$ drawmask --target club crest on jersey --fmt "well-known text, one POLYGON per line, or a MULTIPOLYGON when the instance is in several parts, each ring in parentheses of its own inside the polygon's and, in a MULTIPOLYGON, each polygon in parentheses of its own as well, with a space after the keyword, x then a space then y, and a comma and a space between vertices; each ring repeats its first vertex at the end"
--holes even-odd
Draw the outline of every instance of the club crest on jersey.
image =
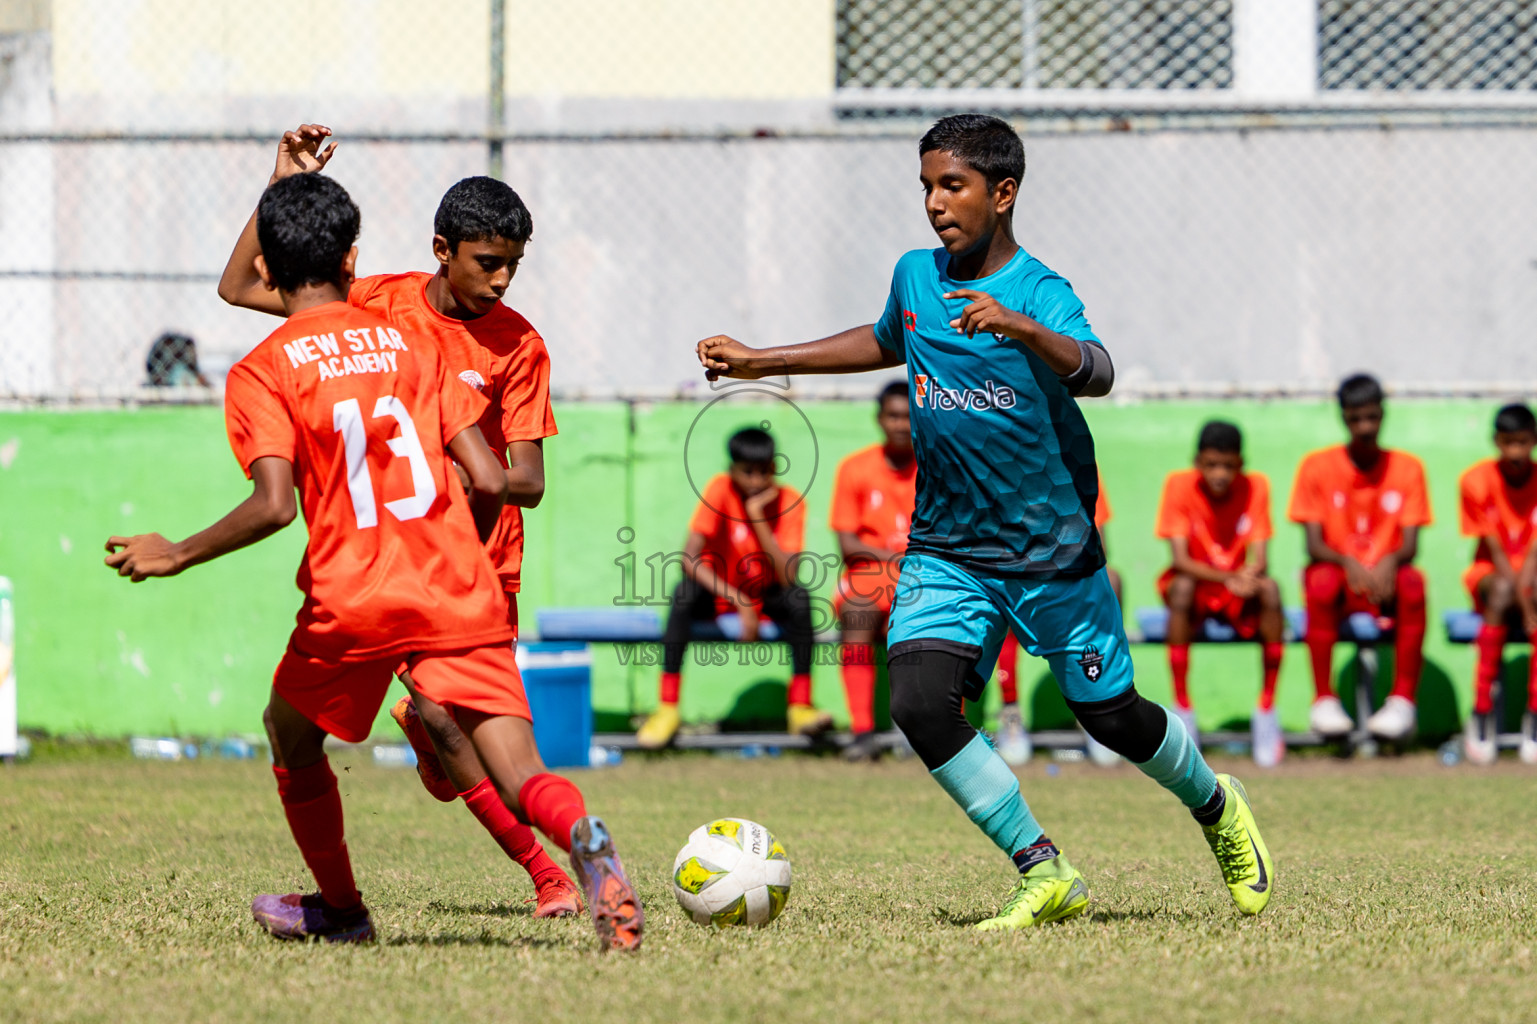
POLYGON ((1007 410, 1012 408, 1018 403, 1015 389, 1006 385, 999 385, 989 379, 980 388, 960 389, 943 387, 936 378, 923 374, 915 374, 913 378, 914 384, 914 402, 920 408, 929 408, 942 411, 985 411, 993 409, 1007 410))
POLYGON ((1102 656, 1094 646, 1087 646, 1078 660, 1078 663, 1082 669, 1086 678, 1091 682, 1097 682, 1102 673, 1102 656))
POLYGON ((915 312, 908 310, 903 310, 902 315, 903 325, 905 330, 916 332, 916 316, 915 312))
POLYGON ((486 383, 483 377, 475 369, 468 369, 463 371, 458 375, 461 380, 479 392, 484 392, 486 383))

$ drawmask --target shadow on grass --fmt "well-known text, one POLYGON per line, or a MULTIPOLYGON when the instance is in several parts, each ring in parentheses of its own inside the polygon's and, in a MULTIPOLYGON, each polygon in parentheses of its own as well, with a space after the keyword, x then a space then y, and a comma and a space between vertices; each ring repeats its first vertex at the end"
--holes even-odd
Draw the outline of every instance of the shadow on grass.
POLYGON ((486 916, 506 918, 531 917, 535 908, 532 902, 524 904, 460 905, 448 904, 435 901, 428 903, 428 909, 437 912, 467 916, 486 916))
POLYGON ((449 934, 410 934, 393 936, 382 944, 391 947, 412 946, 435 947, 470 947, 516 949, 520 948, 543 949, 565 948, 568 943, 552 939, 527 936, 513 937, 493 936, 482 933, 475 935, 449 934))

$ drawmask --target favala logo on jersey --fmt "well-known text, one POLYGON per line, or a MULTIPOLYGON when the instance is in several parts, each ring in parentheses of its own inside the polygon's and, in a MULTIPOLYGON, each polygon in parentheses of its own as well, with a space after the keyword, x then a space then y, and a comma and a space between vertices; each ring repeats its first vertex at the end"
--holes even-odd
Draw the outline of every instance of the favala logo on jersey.
POLYGON ((915 403, 920 408, 929 408, 945 411, 986 411, 992 409, 1012 409, 1016 404, 1017 398, 1014 389, 1006 385, 998 385, 989 378, 981 388, 959 389, 943 387, 937 379, 924 374, 914 374, 915 403))

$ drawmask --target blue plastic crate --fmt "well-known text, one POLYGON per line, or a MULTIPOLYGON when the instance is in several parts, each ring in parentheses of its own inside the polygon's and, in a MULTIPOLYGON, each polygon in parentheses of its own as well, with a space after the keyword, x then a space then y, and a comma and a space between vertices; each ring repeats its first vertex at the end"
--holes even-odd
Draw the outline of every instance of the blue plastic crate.
POLYGON ((592 742, 593 716, 591 693, 591 654, 586 644, 566 642, 537 642, 518 645, 517 658, 532 715, 535 741, 547 767, 588 767, 592 742))

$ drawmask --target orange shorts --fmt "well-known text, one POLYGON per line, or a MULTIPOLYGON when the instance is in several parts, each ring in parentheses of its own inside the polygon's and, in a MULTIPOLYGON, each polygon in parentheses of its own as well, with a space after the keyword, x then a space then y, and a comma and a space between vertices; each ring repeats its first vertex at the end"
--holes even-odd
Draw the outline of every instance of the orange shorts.
POLYGON ((1463 576, 1463 582, 1469 594, 1475 611, 1482 614, 1484 610, 1483 596, 1480 591, 1480 587, 1483 581, 1495 572, 1493 564, 1489 562, 1474 562, 1465 572, 1463 576))
MULTIPOLYGON (((1245 599, 1229 590, 1225 584, 1211 581, 1197 580, 1192 605, 1192 627, 1198 626, 1204 619, 1213 618, 1231 625, 1239 637, 1247 640, 1259 635, 1260 602, 1256 599, 1245 599)), ((1174 578, 1173 571, 1166 571, 1158 582, 1160 596, 1167 606, 1169 588, 1174 578)))
POLYGON ((878 612, 884 621, 892 610, 897 579, 889 577, 882 567, 862 567, 857 571, 846 570, 839 578, 833 601, 834 614, 841 617, 846 607, 878 612))
POLYGON ((506 715, 532 720, 511 644, 464 650, 413 654, 403 660, 398 656, 365 662, 336 662, 309 657, 289 647, 274 674, 273 691, 315 724, 346 742, 359 743, 367 738, 394 676, 407 668, 418 691, 438 704, 464 707, 492 715, 506 715))

